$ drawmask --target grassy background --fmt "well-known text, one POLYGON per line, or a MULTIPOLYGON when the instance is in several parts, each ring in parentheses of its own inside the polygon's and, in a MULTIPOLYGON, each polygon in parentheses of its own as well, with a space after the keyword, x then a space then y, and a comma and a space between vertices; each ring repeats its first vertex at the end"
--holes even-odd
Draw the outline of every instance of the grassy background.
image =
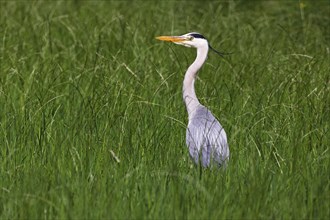
POLYGON ((0 219, 93 219, 97 218, 140 219, 155 219, 290 218, 327 219, 330 215, 330 183, 329 178, 330 62, 330 10, 329 1, 230 1, 226 2, 164 1, 157 2, 149 1, 0 1, 0 219), (211 52, 196 84, 197 93, 202 103, 211 109, 227 131, 231 153, 228 170, 201 170, 193 166, 185 146, 185 128, 187 116, 180 94, 184 72, 195 56, 196 50, 156 41, 154 37, 160 35, 178 35, 197 30, 206 36, 215 49, 235 53, 223 60, 211 52))

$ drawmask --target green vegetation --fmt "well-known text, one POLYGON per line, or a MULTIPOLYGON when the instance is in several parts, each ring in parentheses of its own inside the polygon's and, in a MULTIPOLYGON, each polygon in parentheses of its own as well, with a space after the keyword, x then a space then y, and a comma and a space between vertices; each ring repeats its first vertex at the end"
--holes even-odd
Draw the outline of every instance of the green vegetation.
POLYGON ((225 2, 157 1, 0 1, 0 219, 187 219, 261 218, 274 219, 326 219, 330 217, 329 123, 330 119, 330 10, 329 1, 231 1, 225 2), (196 87, 200 101, 212 110, 226 130, 231 151, 230 163, 227 170, 203 170, 193 165, 185 145, 185 129, 187 115, 181 96, 181 89, 184 72, 195 56, 196 50, 154 40, 157 35, 179 35, 196 30, 207 37, 213 47, 221 51, 235 53, 223 59, 211 51, 206 64, 200 72, 196 87))

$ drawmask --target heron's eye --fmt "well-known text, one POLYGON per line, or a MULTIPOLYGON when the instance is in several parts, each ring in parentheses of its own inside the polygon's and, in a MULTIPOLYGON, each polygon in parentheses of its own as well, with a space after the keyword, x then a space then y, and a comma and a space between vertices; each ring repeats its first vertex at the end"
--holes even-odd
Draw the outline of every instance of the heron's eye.
POLYGON ((194 38, 193 36, 189 36, 188 38, 191 42, 194 38))

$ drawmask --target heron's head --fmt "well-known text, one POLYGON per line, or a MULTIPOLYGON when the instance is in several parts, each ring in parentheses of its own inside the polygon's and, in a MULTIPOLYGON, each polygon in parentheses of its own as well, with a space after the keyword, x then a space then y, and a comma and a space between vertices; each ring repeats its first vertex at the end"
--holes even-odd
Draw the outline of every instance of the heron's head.
POLYGON ((214 49, 208 42, 204 36, 199 33, 195 32, 191 32, 180 36, 162 36, 156 37, 156 39, 164 41, 167 41, 172 42, 176 44, 182 45, 187 47, 202 48, 208 47, 210 49, 219 55, 222 56, 232 54, 230 53, 226 53, 220 52, 214 49))
POLYGON ((156 39, 164 41, 167 41, 172 42, 176 44, 182 45, 188 47, 192 47, 196 48, 208 46, 208 42, 204 36, 196 32, 192 32, 179 36, 162 36, 156 37, 156 39))

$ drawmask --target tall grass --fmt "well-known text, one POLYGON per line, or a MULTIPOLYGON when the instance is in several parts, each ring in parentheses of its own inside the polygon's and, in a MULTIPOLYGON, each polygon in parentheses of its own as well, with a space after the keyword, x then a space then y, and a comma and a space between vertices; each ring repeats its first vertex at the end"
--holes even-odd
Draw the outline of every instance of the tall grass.
POLYGON ((325 219, 330 217, 329 149, 330 89, 329 41, 330 7, 328 1, 230 1, 226 2, 162 1, 113 1, 1 1, 0 38, 0 219, 87 219, 104 218, 127 219, 160 219, 284 218, 325 219), (154 36, 168 34, 183 34, 192 31, 198 31, 205 35, 213 47, 233 54, 223 59, 211 52, 196 84, 197 93, 202 103, 211 109, 227 131, 231 153, 230 163, 226 170, 200 169, 194 166, 185 147, 185 128, 187 116, 181 97, 181 89, 184 72, 195 56, 196 50, 155 41, 154 36))

